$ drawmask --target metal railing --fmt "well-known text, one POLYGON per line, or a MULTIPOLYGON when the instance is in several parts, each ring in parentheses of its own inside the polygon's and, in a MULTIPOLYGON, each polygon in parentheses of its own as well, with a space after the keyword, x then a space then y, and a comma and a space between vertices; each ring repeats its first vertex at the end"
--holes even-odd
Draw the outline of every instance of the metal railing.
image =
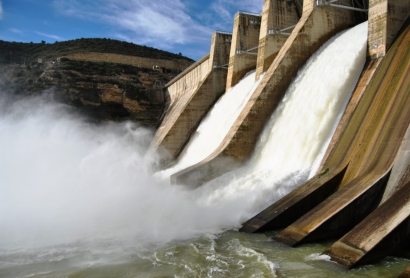
POLYGON ((261 14, 256 13, 252 12, 248 12, 239 10, 235 15, 235 16, 239 14, 243 14, 255 16, 261 17, 261 14))
POLYGON ((258 49, 258 46, 245 50, 236 50, 236 54, 243 54, 252 55, 256 55, 259 53, 255 52, 250 52, 253 50, 258 49))
POLYGON ((338 0, 316 0, 316 6, 320 7, 321 6, 330 6, 332 7, 339 8, 356 11, 361 12, 366 12, 367 14, 368 10, 366 9, 358 8, 354 7, 337 4, 334 4, 334 2, 340 1, 338 0))
POLYGON ((290 30, 294 28, 297 25, 291 25, 293 26, 286 27, 284 28, 279 30, 273 29, 268 30, 268 35, 284 35, 288 36, 292 33, 284 32, 285 31, 290 30))

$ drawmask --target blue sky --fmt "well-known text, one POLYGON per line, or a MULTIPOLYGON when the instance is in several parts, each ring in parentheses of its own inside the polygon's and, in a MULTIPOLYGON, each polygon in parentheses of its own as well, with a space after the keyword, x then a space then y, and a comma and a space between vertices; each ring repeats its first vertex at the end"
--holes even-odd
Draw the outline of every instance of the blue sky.
POLYGON ((80 38, 107 38, 116 39, 153 47, 175 53, 181 52, 184 56, 197 60, 209 52, 212 33, 216 30, 232 32, 234 14, 239 10, 258 13, 262 10, 263 0, 137 0, 0 0, 0 39, 5 41, 28 42, 34 42, 38 43, 43 40, 49 43, 80 38))

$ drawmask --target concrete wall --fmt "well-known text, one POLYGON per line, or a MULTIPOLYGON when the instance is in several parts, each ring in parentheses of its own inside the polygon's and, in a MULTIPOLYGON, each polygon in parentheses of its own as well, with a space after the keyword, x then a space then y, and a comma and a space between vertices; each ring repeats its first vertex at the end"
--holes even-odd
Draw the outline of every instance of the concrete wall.
POLYGON ((297 24, 300 17, 292 2, 277 0, 264 0, 261 25, 259 37, 259 44, 257 62, 256 79, 258 80, 261 74, 267 70, 279 52, 279 51, 286 41, 288 37, 287 33, 291 33, 294 28, 286 29, 297 24), (281 32, 280 30, 287 28, 281 32))
POLYGON ((205 79, 211 70, 210 63, 209 54, 208 54, 202 58, 198 61, 189 67, 176 77, 167 84, 165 86, 166 94, 170 100, 170 107, 178 99, 188 94, 192 94, 198 87, 201 82, 205 79))
POLYGON ((157 130, 150 147, 151 151, 158 151, 164 159, 164 163, 170 159, 169 153, 165 148, 161 148, 160 145, 164 138, 168 133, 175 122, 183 110, 187 102, 197 90, 202 83, 210 73, 209 60, 209 54, 188 68, 165 86, 165 94, 167 99, 166 106, 161 124, 157 130))
POLYGON ((369 46, 370 48, 369 55, 374 59, 381 56, 384 56, 386 52, 404 21, 410 13, 410 6, 408 0, 370 0, 369 11, 369 46))
POLYGON ((184 74, 167 84, 167 88, 170 98, 170 107, 166 113, 161 125, 157 131, 151 145, 151 149, 157 149, 160 153, 162 157, 162 164, 165 166, 177 157, 185 145, 190 136, 206 113, 224 91, 226 82, 226 70, 218 66, 228 63, 230 46, 232 35, 227 33, 215 32, 212 37, 211 50, 209 55, 205 57, 193 66, 187 69, 184 74))
MULTIPOLYGON (((364 115, 373 100, 374 95, 368 94, 363 97, 364 93, 372 79, 387 50, 389 49, 394 37, 399 31, 405 19, 410 15, 409 4, 405 5, 402 0, 387 0, 383 1, 377 0, 370 0, 369 4, 368 35, 368 54, 369 58, 346 110, 334 134, 318 172, 326 168, 333 167, 339 164, 341 168, 346 166, 349 161, 353 151, 354 141, 360 139, 356 138, 361 125, 364 115), (387 7, 400 7, 402 8, 399 13, 388 12, 387 7), (357 106, 361 100, 362 105, 366 104, 366 108, 362 108, 362 113, 358 113, 357 106), (387 32, 387 25, 391 26, 387 32), (381 42, 388 42, 390 43, 378 44, 381 42), (374 47, 376 42, 379 47, 374 47)), ((345 178, 343 184, 346 184, 350 179, 348 170, 348 174, 345 178)))
MULTIPOLYGON (((370 84, 369 89, 375 88, 377 92, 371 108, 367 113, 367 118, 373 118, 372 123, 364 118, 361 137, 365 138, 367 133, 372 134, 373 139, 369 140, 367 144, 363 142, 356 142, 357 149, 365 149, 364 153, 357 151, 356 155, 363 157, 361 165, 353 164, 357 169, 356 177, 367 176, 371 175, 376 176, 384 169, 388 171, 392 168, 392 160, 399 165, 394 165, 387 184, 393 186, 385 191, 382 205, 376 209, 359 223, 326 251, 332 258, 349 268, 368 262, 393 253, 408 247, 410 232, 410 187, 408 170, 409 166, 408 153, 408 133, 410 126, 410 47, 410 23, 406 30, 395 42, 392 48, 387 53, 374 79, 375 85, 370 84)), ((355 178, 355 183, 352 191, 357 192, 361 189, 362 179, 355 178)), ((362 202, 358 204, 361 210, 367 204, 362 202)))
POLYGON ((235 15, 232 37, 232 43, 231 45, 229 62, 228 73, 226 85, 226 90, 237 84, 238 82, 247 72, 256 68, 256 64, 258 48, 258 41, 261 23, 261 15, 239 12, 235 15))

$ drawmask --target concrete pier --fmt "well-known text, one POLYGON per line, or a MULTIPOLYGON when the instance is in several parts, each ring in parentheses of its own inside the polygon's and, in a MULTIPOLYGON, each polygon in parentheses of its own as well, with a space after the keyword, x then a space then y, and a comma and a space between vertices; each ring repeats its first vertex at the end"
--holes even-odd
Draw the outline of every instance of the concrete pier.
POLYGON ((395 42, 383 60, 375 76, 375 80, 382 80, 377 87, 371 81, 365 94, 375 94, 375 97, 361 124, 354 151, 343 179, 347 183, 339 190, 277 235, 275 239, 293 246, 305 242, 336 236, 347 232, 367 216, 380 203, 389 174, 403 138, 410 123, 410 51, 408 47, 410 40, 410 29, 395 42))
POLYGON ((355 181, 336 192, 311 210, 274 237, 273 239, 291 246, 296 246, 305 243, 321 240, 338 238, 347 232, 368 215, 377 207, 380 201, 390 173, 386 173, 385 175, 376 180, 370 175, 355 181))
POLYGON ((406 0, 369 0, 369 38, 368 42, 370 47, 369 54, 373 59, 384 55, 391 45, 398 31, 408 16, 410 12, 409 2, 406 0))
POLYGON ((331 259, 343 265, 348 268, 367 263, 380 259, 388 255, 397 254, 398 251, 407 250, 410 246, 410 183, 407 183, 384 203, 364 220, 339 240, 323 253, 329 255, 331 259))
MULTIPOLYGON (((220 167, 222 161, 229 159, 235 161, 235 165, 242 163, 250 157, 256 142, 262 131, 265 124, 279 103, 298 70, 320 46, 335 34, 353 25, 354 19, 351 11, 336 9, 329 7, 315 7, 314 0, 305 0, 302 16, 269 68, 264 77, 230 130, 222 143, 213 154, 196 165, 177 173, 172 177, 177 183, 198 185, 203 182, 214 178, 235 167, 235 166, 220 167)), ((351 1, 341 1, 348 6, 351 1)))
POLYGON ((151 145, 151 149, 158 150, 161 154, 163 160, 162 164, 166 165, 176 158, 182 150, 187 141, 198 125, 203 117, 210 108, 223 93, 225 89, 227 70, 220 66, 228 63, 230 47, 232 35, 228 33, 216 32, 213 34, 210 54, 206 56, 186 71, 187 72, 166 86, 170 96, 171 102, 159 129, 157 131, 151 145))
POLYGON ((238 12, 235 16, 232 37, 228 70, 226 85, 226 91, 237 84, 242 77, 248 72, 256 68, 256 64, 258 49, 258 41, 261 23, 261 17, 260 15, 243 12, 238 12))
MULTIPOLYGON (((288 1, 268 0, 264 0, 261 26, 259 36, 259 42, 256 72, 256 79, 258 80, 261 74, 267 71, 270 66, 289 36, 295 26, 301 17, 303 6, 296 8, 293 3, 288 1)), ((301 3, 302 1, 297 1, 297 3, 301 3)))
POLYGON ((306 212, 310 210, 336 191, 338 188, 343 177, 345 170, 335 173, 329 173, 328 169, 327 169, 290 193, 267 208, 243 224, 239 231, 241 232, 252 233, 263 232, 285 227, 291 224, 306 212))
MULTIPOLYGON (((407 120, 407 131, 401 143, 401 146, 395 159, 392 172, 395 176, 390 178, 387 189, 384 194, 381 204, 378 208, 353 229, 328 249, 325 253, 331 256, 332 259, 344 265, 349 268, 374 260, 406 248, 410 247, 410 184, 408 170, 410 166, 409 161, 409 142, 410 124, 407 120)), ((390 64, 396 66, 397 70, 392 72, 386 78, 390 79, 397 85, 390 89, 395 89, 394 93, 397 97, 406 96, 405 102, 400 110, 402 117, 410 117, 409 111, 410 107, 410 51, 408 46, 410 42, 410 25, 407 29, 393 45, 394 53, 387 52, 386 60, 394 55, 390 64), (397 58, 397 64, 394 63, 397 58)), ((400 141, 395 143, 399 145, 400 141)), ((405 125, 404 121, 401 125, 405 125)))

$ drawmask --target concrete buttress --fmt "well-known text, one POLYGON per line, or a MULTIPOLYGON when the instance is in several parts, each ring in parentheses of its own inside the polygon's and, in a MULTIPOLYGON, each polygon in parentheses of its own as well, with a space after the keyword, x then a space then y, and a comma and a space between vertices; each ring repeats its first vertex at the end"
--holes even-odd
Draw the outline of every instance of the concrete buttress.
POLYGON ((171 103, 160 126, 157 131, 151 145, 151 149, 156 150, 161 154, 163 167, 175 160, 206 113, 223 93, 225 89, 227 71, 220 66, 228 63, 230 47, 232 35, 228 33, 216 32, 213 34, 210 54, 202 59, 189 69, 175 81, 171 81, 166 87, 171 96, 171 103))
MULTIPOLYGON (((261 74, 267 71, 270 66, 277 55, 300 18, 303 7, 300 7, 300 11, 294 7, 293 2, 273 0, 264 0, 261 25, 260 29, 256 73, 256 79, 258 80, 261 74)), ((296 3, 300 3, 298 0, 296 3)))
POLYGON ((240 79, 248 72, 256 68, 256 64, 258 47, 258 39, 260 31, 261 21, 261 16, 259 15, 242 12, 238 12, 235 16, 232 37, 228 70, 226 85, 226 91, 237 84, 240 79))
MULTIPOLYGON (((407 122, 407 130, 405 135, 401 142, 401 146, 395 158, 392 170, 392 177, 390 178, 380 206, 343 237, 331 246, 325 253, 331 256, 332 259, 344 265, 349 268, 374 260, 401 250, 410 247, 410 187, 409 170, 410 166, 409 159, 409 146, 410 126, 407 122)), ((390 73, 401 78, 393 78, 397 83, 393 89, 396 89, 395 94, 399 96, 405 94, 410 95, 410 51, 408 47, 410 40, 410 25, 404 34, 394 43, 393 47, 400 43, 402 47, 395 50, 394 54, 398 60, 401 60, 397 66, 397 71, 390 73)), ((409 117, 409 99, 402 111, 403 117, 409 117)))

